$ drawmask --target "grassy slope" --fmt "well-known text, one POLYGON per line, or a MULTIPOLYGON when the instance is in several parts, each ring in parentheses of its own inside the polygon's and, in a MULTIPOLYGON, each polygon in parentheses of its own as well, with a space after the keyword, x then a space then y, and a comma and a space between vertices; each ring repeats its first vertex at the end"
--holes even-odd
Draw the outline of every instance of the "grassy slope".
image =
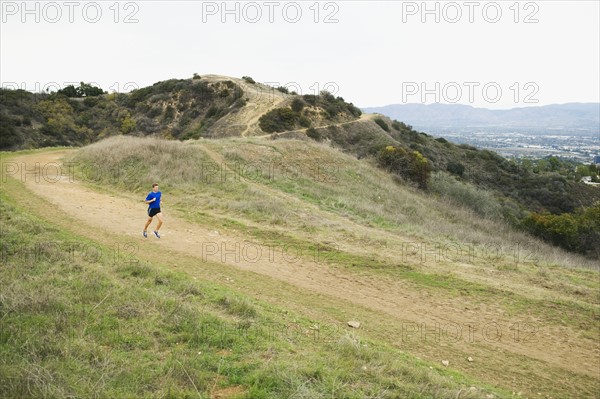
MULTIPOLYGON (((595 340, 598 323, 597 272, 564 268, 586 264, 585 260, 542 245, 525 259, 538 261, 515 263, 511 249, 517 241, 529 240, 500 225, 480 220, 468 212, 441 204, 408 189, 398 187, 389 176, 366 164, 324 147, 305 144, 285 141, 271 142, 251 140, 219 141, 186 144, 120 139, 121 141, 105 142, 82 152, 82 158, 100 170, 101 183, 138 193, 159 175, 163 190, 176 200, 181 215, 202 223, 242 232, 255 238, 308 246, 318 243, 336 248, 328 253, 331 264, 366 276, 383 274, 399 281, 405 281, 444 300, 458 296, 465 301, 486 304, 501 303, 507 312, 518 316, 532 313, 544 325, 566 325, 582 329, 581 333, 595 340), (470 262, 445 260, 437 262, 421 262, 418 256, 399 255, 402 244, 407 242, 428 243, 491 243, 502 249, 503 256, 491 259, 478 253, 470 262), (118 165, 120 174, 116 182, 110 180, 108 171, 118 165), (214 170, 229 172, 246 168, 241 179, 236 173, 214 174, 214 170), (251 173, 256 167, 272 172, 261 176, 251 173), (158 151, 162 153, 151 167, 145 160, 152 158, 158 151), (298 166, 295 170, 281 171, 281 164, 298 166)), ((344 335, 333 346, 316 348, 302 347, 314 356, 328 358, 339 351, 344 358, 333 366, 346 376, 332 379, 337 375, 334 368, 321 370, 316 381, 327 380, 314 387, 310 373, 291 380, 280 381, 282 388, 258 386, 265 391, 291 397, 296 389, 314 389, 307 397, 320 397, 325 393, 337 397, 350 397, 356 388, 351 381, 365 380, 355 364, 343 366, 358 353, 344 353, 339 348, 348 338, 344 335), (338 383, 349 389, 348 393, 332 393, 338 383)), ((372 368, 372 378, 363 391, 356 391, 357 397, 372 396, 387 389, 389 394, 410 397, 410 388, 414 397, 455 397, 457 390, 451 391, 436 387, 427 388, 429 382, 419 380, 414 388, 388 385, 387 378, 402 385, 415 380, 406 371, 388 376, 387 372, 397 373, 399 364, 393 362, 395 351, 388 345, 393 343, 393 330, 387 335, 368 334, 379 339, 374 346, 389 354, 378 367, 372 368)), ((225 292, 210 299, 202 298, 204 306, 223 310, 228 307, 226 297, 235 293, 225 292)), ((263 320, 273 317, 267 310, 273 306, 253 302, 254 317, 263 320)), ((315 302, 322 313, 330 306, 329 314, 336 315, 344 305, 327 303, 321 299, 315 302)), ((147 290, 155 290, 157 273, 166 273, 160 264, 157 271, 148 272, 147 290)), ((501 375, 489 375, 489 369, 482 373, 472 370, 484 380, 502 381, 501 375)), ((283 371, 298 370, 297 360, 282 362, 283 371)), ((246 361, 256 354, 251 346, 239 349, 246 361)), ((289 308, 303 296, 289 289, 289 308)), ((568 393, 571 387, 553 387, 551 391, 568 393)), ((115 271, 115 280, 122 284, 123 272, 115 271)), ((584 392, 591 388, 590 381, 581 380, 584 392)), ((409 368, 413 374, 424 372, 413 364, 409 368)), ((246 391, 251 383, 245 380, 238 384, 246 391)), ((303 364, 314 372, 313 361, 303 364)), ((244 370, 243 375, 252 377, 252 370, 244 370)), ((102 298, 91 304, 95 307, 102 298)))
POLYGON ((0 397, 160 397, 164 398, 187 397, 308 398, 331 397, 364 398, 425 397, 454 398, 459 390, 465 398, 476 398, 491 390, 471 387, 483 385, 458 374, 413 358, 377 340, 364 339, 358 334, 338 326, 326 324, 273 304, 257 301, 224 285, 198 279, 164 266, 166 259, 151 253, 154 262, 139 258, 122 240, 119 252, 106 240, 91 240, 59 226, 61 215, 46 221, 48 205, 42 199, 29 195, 20 182, 8 178, 3 184, 1 207, 2 266, 0 270, 0 397), (313 329, 320 324, 320 333, 313 329))

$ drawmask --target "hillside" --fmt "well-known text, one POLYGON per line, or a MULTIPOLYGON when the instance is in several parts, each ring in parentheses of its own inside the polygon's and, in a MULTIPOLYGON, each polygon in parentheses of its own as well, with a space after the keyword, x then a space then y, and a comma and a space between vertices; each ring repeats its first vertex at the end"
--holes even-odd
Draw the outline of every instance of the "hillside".
POLYGON ((207 75, 186 79, 171 79, 125 94, 112 93, 92 97, 72 98, 61 93, 47 94, 35 94, 20 90, 0 90, 0 116, 2 120, 3 132, 0 149, 9 150, 61 145, 81 145, 119 134, 140 135, 158 135, 165 138, 185 139, 207 137, 253 136, 281 130, 291 130, 295 127, 316 127, 355 119, 362 113, 355 107, 331 96, 295 96, 254 81, 250 78, 242 79, 213 75, 207 75), (270 111, 275 111, 288 108, 290 114, 272 115, 269 122, 261 129, 259 119, 270 111))
POLYGON ((3 161, 24 165, 70 163, 73 177, 58 179, 53 168, 43 179, 19 178, 19 174, 3 169, 2 229, 4 248, 2 288, 3 355, 1 393, 16 396, 26 386, 34 397, 45 391, 52 396, 175 396, 268 398, 291 397, 409 397, 472 398, 593 397, 598 388, 598 264, 531 239, 498 222, 484 220, 472 212, 432 198, 419 190, 397 184, 392 176, 374 165, 324 145, 296 140, 247 138, 179 142, 118 136, 79 150, 38 151, 3 156, 3 161), (145 207, 140 201, 156 178, 165 194, 163 239, 145 240, 139 235, 145 207), (39 324, 56 333, 43 340, 35 330, 39 324), (348 320, 360 321, 360 329, 348 327, 348 320), (38 253, 50 262, 32 263, 38 253), (84 381, 74 382, 73 368, 84 381), (89 248, 68 253, 68 248, 89 248))
MULTIPOLYGON (((432 194, 460 206, 467 206, 485 218, 502 219, 565 248, 600 259, 600 249, 592 243, 600 236, 595 227, 575 225, 557 232, 532 220, 539 215, 570 215, 600 204, 600 189, 579 182, 582 175, 575 173, 575 166, 554 160, 526 164, 508 160, 491 151, 477 149, 468 145, 458 145, 416 130, 406 123, 376 114, 364 114, 351 103, 325 92, 318 95, 297 95, 284 88, 274 89, 245 77, 240 79, 216 75, 195 76, 190 79, 171 79, 125 94, 105 94, 93 97, 69 98, 62 93, 34 94, 23 91, 1 90, 0 117, 3 121, 0 148, 12 150, 48 146, 80 146, 113 136, 151 136, 169 139, 192 140, 204 138, 249 137, 325 142, 359 158, 373 159, 401 181, 417 185, 432 194)), ((532 112, 538 117, 554 111, 540 106, 540 110, 513 111, 523 119, 532 112)), ((476 109, 468 108, 469 113, 478 113, 476 109)))

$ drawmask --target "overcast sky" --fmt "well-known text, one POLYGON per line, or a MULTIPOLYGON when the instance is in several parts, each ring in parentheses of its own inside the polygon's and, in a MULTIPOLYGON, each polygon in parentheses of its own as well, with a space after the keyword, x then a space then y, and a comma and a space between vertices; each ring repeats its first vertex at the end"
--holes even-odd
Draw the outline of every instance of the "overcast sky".
POLYGON ((240 2, 161 1, 103 2, 74 1, 40 2, 2 1, 2 14, 0 67, 2 86, 36 91, 41 88, 81 81, 94 82, 109 91, 126 91, 171 78, 189 78, 194 73, 253 77, 256 81, 278 83, 307 95, 326 89, 361 107, 403 103, 457 103, 489 108, 504 108, 572 102, 600 102, 600 2, 595 1, 458 1, 454 2, 366 1, 272 1, 240 2))

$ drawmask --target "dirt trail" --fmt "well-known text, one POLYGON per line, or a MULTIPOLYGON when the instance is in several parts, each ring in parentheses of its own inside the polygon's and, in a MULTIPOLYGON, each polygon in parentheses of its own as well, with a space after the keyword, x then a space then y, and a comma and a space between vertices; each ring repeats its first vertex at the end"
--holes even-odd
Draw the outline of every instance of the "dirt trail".
MULTIPOLYGON (((319 126, 316 128, 321 129, 328 128, 334 126, 339 126, 362 122, 375 119, 376 115, 374 114, 366 114, 362 113, 358 119, 340 123, 335 123, 323 126, 319 126)), ((288 135, 294 133, 305 133, 310 128, 304 128, 300 129, 290 131, 271 133, 263 135, 257 136, 253 136, 253 138, 273 138, 284 134, 288 135)))
POLYGON ((222 126, 238 126, 242 129, 238 134, 243 137, 251 136, 256 132, 261 132, 258 123, 261 116, 270 110, 279 106, 289 96, 277 90, 273 87, 260 83, 251 84, 241 79, 233 78, 217 75, 204 75, 201 79, 211 82, 231 80, 240 86, 244 93, 243 97, 248 99, 247 104, 235 113, 230 113, 213 125, 213 129, 222 126))
MULTIPOLYGON (((164 207, 165 223, 160 241, 154 237, 143 239, 141 232, 145 219, 146 206, 140 197, 139 202, 130 198, 96 192, 65 176, 55 176, 57 168, 46 168, 47 175, 37 181, 29 176, 25 182, 27 189, 43 198, 74 218, 96 229, 99 234, 114 234, 128 236, 140 242, 140 247, 151 244, 160 246, 172 252, 194 256, 200 260, 198 267, 202 267, 202 262, 220 262, 225 267, 238 268, 283 281, 306 290, 345 301, 387 314, 391 325, 398 329, 401 323, 425 323, 430 329, 438 323, 475 324, 482 326, 492 322, 501 326, 505 335, 512 335, 508 329, 514 322, 502 309, 489 306, 469 307, 462 298, 436 298, 414 289, 404 282, 380 276, 356 275, 320 262, 316 253, 298 260, 294 253, 287 253, 283 249, 254 243, 235 233, 218 232, 173 216, 169 210, 170 197, 166 193, 164 207)), ((535 335, 535 342, 518 341, 513 339, 479 341, 476 350, 482 356, 492 358, 502 352, 518 358, 532 359, 555 371, 546 376, 551 379, 560 374, 560 370, 569 371, 584 377, 598 378, 598 348, 591 349, 588 341, 566 333, 564 328, 543 325, 535 335)), ((61 163, 60 159, 70 151, 51 151, 25 155, 12 159, 18 163, 22 162, 30 168, 35 164, 61 163)), ((475 346, 463 339, 447 344, 466 355, 474 351, 475 346)), ((208 151, 211 157, 219 156, 208 151)), ((545 371, 536 370, 541 376, 545 371)))

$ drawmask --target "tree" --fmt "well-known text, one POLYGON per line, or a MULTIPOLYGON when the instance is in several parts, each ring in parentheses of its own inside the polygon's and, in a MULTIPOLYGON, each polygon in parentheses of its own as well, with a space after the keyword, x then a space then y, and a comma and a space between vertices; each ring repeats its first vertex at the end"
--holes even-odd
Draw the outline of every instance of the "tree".
POLYGON ((60 90, 58 90, 57 94, 62 94, 68 97, 79 97, 78 92, 78 91, 73 85, 69 85, 64 88, 60 90))
POLYGON ((86 96, 89 97, 98 96, 106 93, 100 88, 80 81, 80 85, 78 89, 77 87, 78 97, 82 97, 86 96))
POLYGON ((552 171, 558 171, 561 165, 561 161, 556 157, 552 156, 548 158, 548 161, 550 165, 550 170, 552 171))
POLYGON ((80 81, 80 86, 76 87, 73 85, 69 85, 62 89, 58 90, 57 94, 62 94, 68 97, 73 98, 89 97, 93 97, 101 95, 106 93, 99 87, 94 86, 80 81))

